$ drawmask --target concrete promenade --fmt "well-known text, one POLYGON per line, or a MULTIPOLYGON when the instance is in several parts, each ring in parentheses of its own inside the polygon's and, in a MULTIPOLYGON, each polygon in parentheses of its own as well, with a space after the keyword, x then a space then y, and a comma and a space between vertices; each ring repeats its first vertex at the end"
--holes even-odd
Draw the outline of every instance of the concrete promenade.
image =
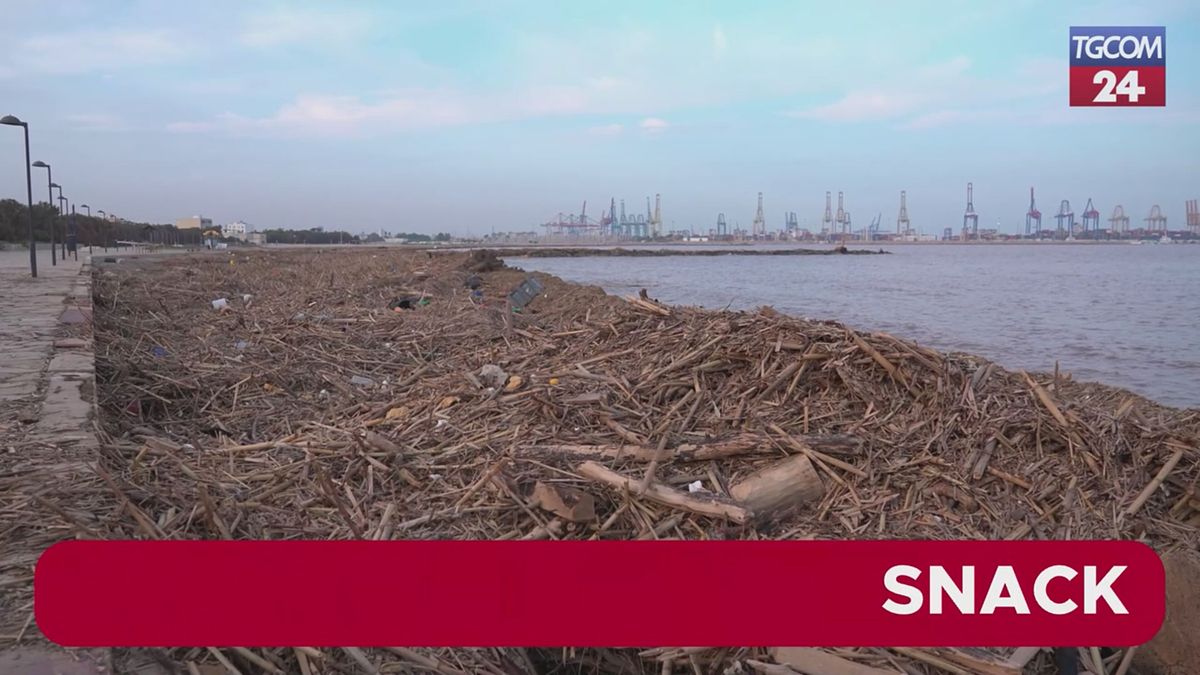
POLYGON ((89 464, 95 461, 98 447, 94 427, 94 354, 92 346, 90 262, 86 249, 52 267, 47 245, 38 248, 38 278, 31 278, 27 250, 0 251, 0 672, 84 674, 111 672, 107 650, 66 651, 45 641, 33 620, 32 593, 33 567, 41 551, 58 540, 75 537, 69 526, 48 514, 42 504, 59 486, 88 484, 96 480, 89 464))

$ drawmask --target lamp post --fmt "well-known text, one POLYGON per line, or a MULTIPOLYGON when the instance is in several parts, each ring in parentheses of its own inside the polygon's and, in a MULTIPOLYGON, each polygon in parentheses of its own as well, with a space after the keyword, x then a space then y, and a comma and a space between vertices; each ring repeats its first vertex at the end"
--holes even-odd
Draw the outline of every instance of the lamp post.
POLYGON ((75 222, 75 205, 71 205, 71 231, 68 237, 72 239, 70 242, 74 260, 78 260, 77 226, 75 222))
POLYGON ((24 129, 25 151, 25 164, 27 176, 27 195, 29 211, 29 220, 28 231, 31 273, 32 277, 37 278, 37 266, 33 224, 32 181, 32 172, 30 164, 29 135, 28 124, 10 114, 0 118, 0 124, 11 126, 20 126, 24 129))
POLYGON ((66 216, 65 199, 62 193, 62 188, 60 184, 54 183, 51 186, 58 190, 58 197, 60 213, 64 219, 63 230, 64 234, 61 240, 60 258, 65 260, 66 256, 66 216))
MULTIPOLYGON (((92 252, 92 248, 95 232, 94 230, 91 237, 89 235, 89 254, 93 253, 92 252)), ((79 206, 82 208, 87 209, 87 215, 90 222, 91 218, 91 211, 89 205, 85 204, 79 206)))
MULTIPOLYGON (((48 204, 53 208, 53 188, 51 165, 39 160, 34 162, 31 166, 39 168, 45 168, 47 171, 48 189, 49 199, 48 204)), ((50 234, 50 247, 52 266, 56 266, 55 229, 54 219, 52 216, 49 228, 50 234)))
POLYGON ((69 232, 71 224, 71 220, 70 215, 72 211, 71 204, 69 198, 62 197, 64 206, 64 232, 61 257, 65 261, 67 258, 69 232))

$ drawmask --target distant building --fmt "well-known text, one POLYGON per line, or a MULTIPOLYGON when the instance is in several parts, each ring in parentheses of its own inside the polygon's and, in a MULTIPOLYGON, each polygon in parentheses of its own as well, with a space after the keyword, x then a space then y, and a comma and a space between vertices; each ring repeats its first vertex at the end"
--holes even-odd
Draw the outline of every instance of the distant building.
POLYGON ((194 216, 176 220, 175 227, 180 230, 190 230, 194 229, 205 230, 212 228, 212 219, 200 216, 194 216))
POLYGON ((249 232, 246 236, 246 241, 251 244, 256 245, 264 245, 267 243, 265 233, 259 232, 249 232))
POLYGON ((247 234, 253 231, 253 228, 241 221, 234 222, 221 225, 222 235, 227 238, 235 238, 244 241, 247 239, 247 234))

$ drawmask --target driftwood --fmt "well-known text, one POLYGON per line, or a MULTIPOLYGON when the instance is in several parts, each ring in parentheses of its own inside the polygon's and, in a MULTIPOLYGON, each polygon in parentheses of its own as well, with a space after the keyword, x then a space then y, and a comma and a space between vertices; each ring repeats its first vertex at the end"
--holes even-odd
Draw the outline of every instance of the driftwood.
POLYGON ((855 662, 818 649, 795 647, 781 647, 770 649, 771 656, 777 662, 806 675, 891 675, 892 671, 880 669, 855 662))
POLYGON ((590 494, 568 486, 557 486, 539 481, 535 486, 531 499, 539 507, 571 522, 587 522, 596 519, 594 500, 590 494))
POLYGON ((749 508, 757 518, 766 518, 796 507, 804 503, 820 500, 824 494, 824 486, 813 465, 806 455, 798 454, 759 470, 733 486, 730 491, 731 496, 749 508))
MULTIPOLYGON (((694 444, 684 444, 660 453, 656 448, 635 444, 609 445, 555 444, 544 444, 531 446, 518 450, 522 455, 566 455, 585 458, 640 461, 647 462, 654 460, 688 462, 706 461, 753 455, 779 455, 770 438, 757 434, 741 434, 730 438, 694 444)), ((843 435, 812 434, 789 437, 795 442, 828 454, 855 455, 860 452, 860 442, 851 436, 843 435)))
POLYGON ((657 503, 698 514, 728 519, 739 524, 744 524, 750 520, 751 513, 743 507, 715 499, 701 499, 652 482, 642 493, 638 492, 639 482, 610 470, 595 462, 588 461, 578 466, 576 470, 580 475, 618 490, 646 498, 657 503))
MULTIPOLYGON (((30 454, 16 439, 12 471, 0 473, 0 512, 11 517, 0 546, 13 563, 0 576, 21 580, 45 546, 71 533, 93 539, 506 539, 874 539, 1141 539, 1159 550, 1200 547, 1200 417, 1117 389, 1046 374, 1012 372, 975 355, 942 353, 897 337, 766 311, 712 311, 616 297, 540 274, 545 290, 518 314, 506 305, 509 292, 528 276, 493 257, 389 247, 348 249, 240 250, 107 267, 94 273, 95 386, 100 447, 88 456, 99 471, 70 481, 34 480, 19 470, 30 454), (807 458, 823 484, 823 498, 763 519, 731 495, 749 478, 795 456, 807 458), (522 380, 518 389, 489 389, 476 375, 488 364, 522 380), (584 520, 565 496, 570 488, 590 494, 595 518, 584 520), (564 505, 530 500, 539 482, 556 490, 564 505), (429 301, 399 313, 388 309, 393 299, 410 294, 429 301), (574 470, 588 459, 606 471, 606 484, 574 470), (211 299, 254 297, 217 313, 211 299)), ((763 649, 372 649, 361 653, 380 671, 489 673, 586 672, 598 675, 700 672, 738 672, 755 663, 790 674, 763 649)), ((1013 651, 840 649, 822 653, 893 673, 979 672, 977 660, 1004 664, 1013 651)), ((249 649, 285 672, 364 672, 355 655, 340 650, 249 649)), ((6 586, 0 636, 19 635, 33 596, 19 584, 6 586)), ((166 654, 205 670, 222 665, 213 652, 177 649, 166 654)), ((1057 673, 1050 653, 1020 653, 1027 674, 1057 673)), ((216 653, 243 671, 265 671, 243 652, 223 648, 216 653)), ((1105 664, 1110 673, 1123 656, 1112 655, 1105 664)))

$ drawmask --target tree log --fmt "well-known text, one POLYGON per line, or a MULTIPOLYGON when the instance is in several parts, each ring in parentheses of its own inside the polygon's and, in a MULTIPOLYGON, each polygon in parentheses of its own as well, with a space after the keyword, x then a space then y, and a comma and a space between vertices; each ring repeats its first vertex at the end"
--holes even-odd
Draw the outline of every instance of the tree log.
POLYGON ((752 474, 733 486, 729 491, 732 497, 746 506, 759 518, 771 516, 788 510, 804 503, 821 499, 824 494, 824 486, 813 465, 806 455, 796 454, 752 474))

